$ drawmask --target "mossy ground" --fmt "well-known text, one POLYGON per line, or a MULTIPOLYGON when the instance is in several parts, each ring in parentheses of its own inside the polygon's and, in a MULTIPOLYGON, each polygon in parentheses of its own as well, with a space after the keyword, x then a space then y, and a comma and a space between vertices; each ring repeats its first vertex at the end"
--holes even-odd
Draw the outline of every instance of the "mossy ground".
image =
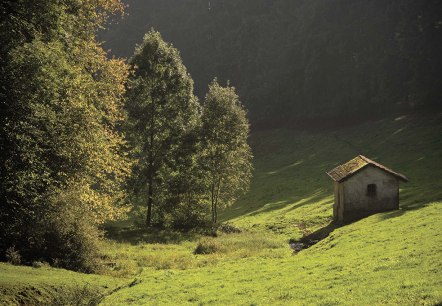
POLYGON ((255 305, 284 304, 356 305, 379 304, 411 305, 422 304, 433 305, 442 302, 442 131, 441 114, 421 116, 400 116, 336 130, 307 132, 285 129, 256 132, 251 139, 255 157, 255 172, 250 191, 233 206, 222 213, 221 219, 243 229, 243 233, 221 234, 217 237, 203 237, 198 234, 152 233, 132 228, 114 228, 110 235, 111 239, 103 245, 103 260, 108 268, 103 275, 85 275, 56 269, 19 267, 0 264, 0 285, 3 289, 5 301, 16 302, 15 295, 25 291, 31 301, 35 292, 29 289, 34 286, 46 290, 71 282, 88 283, 102 287, 106 296, 102 301, 102 305, 177 305, 194 304, 255 305), (375 215, 336 229, 327 238, 294 256, 287 243, 290 238, 297 239, 330 224, 332 215, 332 183, 325 172, 360 153, 406 175, 410 181, 401 185, 400 198, 402 209, 375 215), (213 251, 208 254, 193 254, 199 243, 213 251), (116 287, 125 286, 114 292, 108 289, 116 287))

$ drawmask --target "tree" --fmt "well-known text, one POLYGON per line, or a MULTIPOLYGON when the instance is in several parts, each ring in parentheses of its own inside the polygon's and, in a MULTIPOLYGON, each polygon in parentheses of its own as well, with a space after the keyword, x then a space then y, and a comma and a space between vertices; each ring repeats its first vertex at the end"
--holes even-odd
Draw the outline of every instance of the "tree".
POLYGON ((209 85, 209 90, 205 98, 202 110, 202 125, 201 129, 202 149, 201 163, 205 173, 207 190, 210 195, 210 199, 212 215, 212 222, 216 223, 218 219, 218 208, 229 206, 244 192, 248 189, 251 176, 252 166, 252 155, 251 150, 247 142, 249 131, 249 124, 246 116, 246 112, 239 100, 234 88, 230 86, 224 87, 220 86, 216 79, 209 85))
POLYGON ((143 43, 137 48, 130 62, 133 72, 128 83, 127 104, 129 119, 128 128, 136 160, 133 180, 138 188, 134 188, 135 194, 139 197, 147 197, 147 209, 146 222, 147 226, 152 226, 152 213, 154 204, 165 204, 172 194, 177 193, 177 189, 170 191, 173 187, 170 183, 184 168, 182 166, 189 157, 184 154, 186 145, 184 139, 194 129, 198 122, 199 108, 197 100, 193 93, 193 82, 181 60, 179 53, 173 46, 163 41, 161 34, 152 30, 144 36, 143 43))
MULTIPOLYGON (((72 218, 68 221, 73 231, 62 234, 69 238, 82 228, 94 230, 106 220, 119 218, 125 211, 123 184, 129 172, 130 162, 124 153, 125 141, 118 128, 125 117, 123 106, 124 85, 127 74, 127 67, 122 61, 114 59, 109 60, 95 37, 96 30, 103 25, 107 15, 120 11, 122 7, 121 2, 106 0, 81 2, 70 0, 57 1, 3 1, 0 10, 3 18, 0 24, 1 50, 1 110, 0 145, 1 149, 0 194, 1 209, 0 214, 0 253, 14 245, 27 260, 42 258, 50 262, 57 256, 64 256, 63 251, 54 254, 50 244, 55 231, 63 232, 63 223, 54 219, 72 218), (79 213, 87 217, 88 226, 79 226, 77 219, 79 213)), ((82 239, 77 239, 79 250, 71 250, 73 255, 81 249, 82 239)), ((59 236, 61 244, 69 242, 59 236)), ((85 238, 91 233, 83 233, 85 238)))

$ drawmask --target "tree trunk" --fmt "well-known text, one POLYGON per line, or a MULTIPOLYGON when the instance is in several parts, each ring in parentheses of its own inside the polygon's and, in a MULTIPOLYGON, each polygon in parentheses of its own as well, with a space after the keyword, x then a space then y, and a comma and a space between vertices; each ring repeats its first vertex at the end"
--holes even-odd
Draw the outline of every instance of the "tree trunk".
POLYGON ((213 203, 214 211, 214 223, 217 223, 217 214, 218 202, 220 189, 221 179, 219 176, 217 183, 214 199, 214 205, 213 203))
POLYGON ((211 208, 212 218, 212 223, 213 223, 217 222, 215 220, 215 210, 214 203, 215 205, 214 196, 214 184, 212 184, 211 189, 211 201, 212 207, 211 205, 212 210, 211 208))
POLYGON ((151 177, 149 178, 148 189, 148 197, 147 208, 147 212, 146 223, 147 227, 150 227, 152 224, 152 212, 153 194, 153 178, 151 177))
POLYGON ((215 203, 214 208, 214 222, 216 225, 217 221, 217 206, 215 203))

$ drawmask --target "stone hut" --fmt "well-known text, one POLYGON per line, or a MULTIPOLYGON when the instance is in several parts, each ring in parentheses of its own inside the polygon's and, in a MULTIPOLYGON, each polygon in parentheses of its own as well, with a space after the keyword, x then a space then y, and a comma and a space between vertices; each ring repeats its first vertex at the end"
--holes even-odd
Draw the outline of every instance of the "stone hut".
POLYGON ((399 181, 407 182, 408 180, 405 176, 390 169, 364 156, 360 155, 351 160, 335 168, 327 173, 334 181, 334 197, 333 216, 336 221, 346 222, 358 219, 375 213, 392 210, 399 209, 399 181))

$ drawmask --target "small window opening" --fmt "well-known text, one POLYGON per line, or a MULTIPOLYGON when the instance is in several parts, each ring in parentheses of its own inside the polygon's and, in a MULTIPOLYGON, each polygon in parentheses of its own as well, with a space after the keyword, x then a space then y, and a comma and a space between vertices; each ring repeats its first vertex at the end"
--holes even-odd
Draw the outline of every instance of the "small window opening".
POLYGON ((367 187, 367 196, 375 196, 376 194, 376 184, 368 184, 367 187))

